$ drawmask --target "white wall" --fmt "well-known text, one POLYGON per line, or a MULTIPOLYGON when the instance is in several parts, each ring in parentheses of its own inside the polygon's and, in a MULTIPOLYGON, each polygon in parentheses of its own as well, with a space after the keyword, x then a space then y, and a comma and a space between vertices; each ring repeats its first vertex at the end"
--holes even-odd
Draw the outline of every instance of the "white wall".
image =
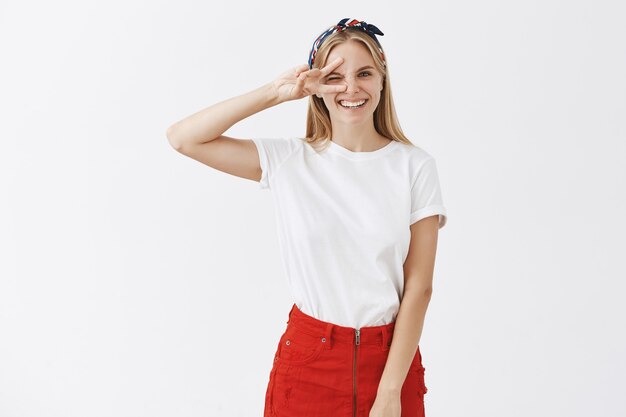
MULTIPOLYGON (((164 132, 170 124, 209 105, 256 88, 290 67, 306 62, 311 43, 320 32, 343 17, 361 18, 381 28, 399 117, 406 134, 436 158, 449 219, 439 238, 434 292, 420 344, 426 371, 426 415, 477 417, 626 415, 623 397, 626 362, 624 256, 626 177, 626 67, 623 1, 565 1, 321 2, 120 2, 0 2, 0 413, 1 417, 260 416, 275 347, 292 304, 280 264, 270 192, 259 190, 258 183, 225 174, 178 154, 168 143, 164 132)), ((240 138, 304 135, 306 100, 279 105, 233 126, 227 133, 240 138)))

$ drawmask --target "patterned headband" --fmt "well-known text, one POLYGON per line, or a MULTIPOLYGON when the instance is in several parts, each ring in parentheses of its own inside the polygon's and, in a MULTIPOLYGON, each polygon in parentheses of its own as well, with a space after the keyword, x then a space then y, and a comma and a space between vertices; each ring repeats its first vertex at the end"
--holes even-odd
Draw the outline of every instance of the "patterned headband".
POLYGON ((313 45, 309 54, 308 65, 309 63, 309 69, 312 69, 316 53, 321 45, 327 37, 336 32, 340 32, 349 29, 356 29, 364 31, 374 39, 377 45, 384 63, 385 59, 384 54, 381 46, 376 36, 377 35, 383 36, 384 34, 375 25, 366 23, 365 21, 360 21, 356 19, 348 18, 344 18, 335 25, 332 26, 318 36, 313 45))

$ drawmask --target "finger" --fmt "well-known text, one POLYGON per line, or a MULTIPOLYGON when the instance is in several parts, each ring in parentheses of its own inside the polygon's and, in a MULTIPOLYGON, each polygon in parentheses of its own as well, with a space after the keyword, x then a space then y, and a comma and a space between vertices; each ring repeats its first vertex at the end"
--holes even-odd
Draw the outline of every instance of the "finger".
POLYGON ((296 81, 295 90, 299 92, 302 90, 305 83, 307 77, 306 72, 303 72, 297 77, 296 81))
POLYGON ((303 80, 299 75, 296 79, 296 81, 292 91, 295 95, 299 95, 300 92, 303 88, 304 82, 303 80))
POLYGON ((308 64, 301 64, 303 65, 296 66, 294 69, 296 76, 297 76, 302 72, 308 69, 308 64))
POLYGON ((310 77, 316 77, 320 75, 321 71, 321 70, 317 68, 314 68, 307 71, 310 77))
POLYGON ((343 58, 341 57, 337 57, 337 58, 327 65, 321 69, 322 76, 327 74, 337 67, 343 62, 343 58))
POLYGON ((320 85, 318 91, 318 92, 323 93, 336 93, 346 91, 344 90, 348 87, 344 84, 342 85, 320 85))

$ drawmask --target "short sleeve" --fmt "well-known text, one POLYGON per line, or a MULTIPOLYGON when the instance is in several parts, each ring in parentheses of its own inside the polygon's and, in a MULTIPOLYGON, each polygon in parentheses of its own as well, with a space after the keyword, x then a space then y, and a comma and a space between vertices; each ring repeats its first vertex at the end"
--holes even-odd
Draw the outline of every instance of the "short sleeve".
POLYGON ((411 204, 410 225, 424 218, 437 214, 439 215, 439 230, 447 223, 447 212, 444 206, 435 159, 430 156, 420 167, 412 183, 411 190, 411 204))
POLYGON ((251 138, 255 144, 259 155, 260 165, 262 171, 262 175, 259 182, 260 189, 270 189, 274 176, 284 161, 288 159, 294 152, 297 148, 297 138, 251 138))

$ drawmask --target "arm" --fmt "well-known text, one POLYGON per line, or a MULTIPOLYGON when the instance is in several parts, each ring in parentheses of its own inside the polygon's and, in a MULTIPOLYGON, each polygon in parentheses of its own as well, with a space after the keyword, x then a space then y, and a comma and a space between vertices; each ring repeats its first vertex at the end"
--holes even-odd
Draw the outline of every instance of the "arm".
POLYGON ((175 123, 167 129, 167 137, 170 144, 176 149, 206 143, 218 137, 236 123, 256 113, 281 103, 281 100, 273 83, 268 83, 252 91, 220 102, 195 113, 175 123))
POLYGON ((176 149, 189 148, 207 143, 219 137, 228 129, 236 123, 256 113, 286 101, 301 99, 315 93, 333 93, 345 91, 346 85, 329 85, 323 84, 322 80, 326 75, 343 62, 343 58, 338 58, 321 69, 316 68, 309 70, 307 64, 301 65, 288 70, 283 73, 275 80, 249 92, 220 102, 193 114, 171 125, 167 130, 166 135, 170 144, 176 149))
POLYGON ((431 298, 432 290, 432 284, 438 234, 438 214, 423 219, 411 225, 411 238, 409 251, 404 266, 404 292, 397 317, 390 349, 385 368, 380 381, 377 395, 399 397, 403 385, 411 363, 416 353, 423 327, 426 311, 431 298))

